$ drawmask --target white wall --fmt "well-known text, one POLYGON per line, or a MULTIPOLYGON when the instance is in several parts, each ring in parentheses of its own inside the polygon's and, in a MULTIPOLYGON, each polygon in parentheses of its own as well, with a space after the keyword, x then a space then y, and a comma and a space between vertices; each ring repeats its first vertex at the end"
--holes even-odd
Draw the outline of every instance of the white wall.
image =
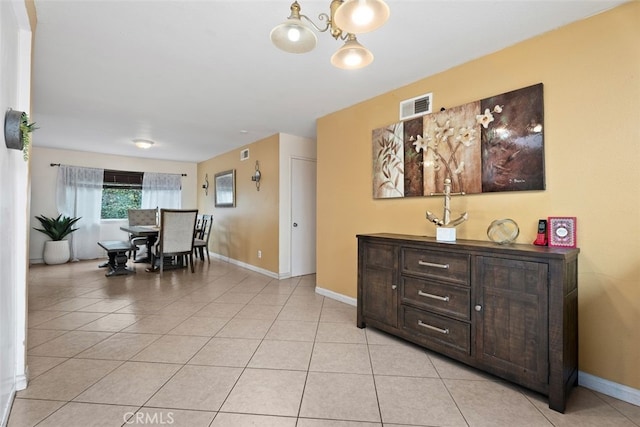
MULTIPOLYGON (((32 171, 31 176, 32 183, 31 194, 30 230, 29 241, 30 245, 29 258, 32 263, 41 263, 44 244, 48 237, 32 228, 40 225, 35 218, 36 215, 58 216, 55 203, 56 183, 58 168, 50 166, 50 162, 76 166, 132 171, 171 173, 183 173, 188 175, 182 179, 182 209, 197 208, 197 163, 158 160, 100 154, 86 152, 35 147, 33 148, 31 167, 32 171)), ((100 240, 123 240, 127 234, 118 228, 127 221, 113 220, 103 220, 101 225, 100 240)), ((37 145, 37 130, 33 135, 34 141, 37 145)))
POLYGON ((316 141, 311 139, 304 138, 282 133, 279 136, 279 195, 280 199, 279 204, 279 277, 282 278, 290 277, 291 273, 291 160, 293 158, 316 160, 316 141))
MULTIPOLYGON (((26 387, 25 360, 26 316, 26 288, 27 254, 26 235, 29 187, 28 164, 23 160, 21 151, 7 149, 5 143, 0 143, 0 243, 0 323, 0 424, 5 426, 15 391, 26 387)), ((4 115, 8 108, 30 112, 30 77, 31 33, 24 1, 11 1, 0 1, 0 110, 2 114, 1 122, 4 123, 4 115)))

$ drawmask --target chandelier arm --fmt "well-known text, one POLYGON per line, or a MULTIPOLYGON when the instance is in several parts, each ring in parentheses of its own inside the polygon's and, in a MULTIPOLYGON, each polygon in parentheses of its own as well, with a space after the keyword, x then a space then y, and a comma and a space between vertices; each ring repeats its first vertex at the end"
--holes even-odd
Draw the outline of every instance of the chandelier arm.
POLYGON ((311 24, 316 30, 320 32, 324 32, 328 31, 331 26, 331 21, 329 16, 325 13, 318 14, 318 18, 322 21, 327 20, 326 24, 324 28, 321 28, 317 25, 308 17, 306 15, 300 14, 300 18, 303 18, 311 24))

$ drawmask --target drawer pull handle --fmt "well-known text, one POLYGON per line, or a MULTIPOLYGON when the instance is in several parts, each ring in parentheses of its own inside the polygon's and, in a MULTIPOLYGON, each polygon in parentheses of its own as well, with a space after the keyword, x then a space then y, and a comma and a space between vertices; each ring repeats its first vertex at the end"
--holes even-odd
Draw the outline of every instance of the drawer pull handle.
POLYGON ((419 290, 418 293, 419 296, 421 296, 438 300, 442 301, 447 302, 450 300, 449 296, 440 296, 423 292, 424 291, 419 290))
POLYGON ((427 262, 420 260, 419 259, 418 264, 422 266, 433 267, 444 269, 449 269, 449 264, 442 264, 427 262))
POLYGON ((449 334, 449 329, 442 329, 425 323, 420 320, 418 320, 418 325, 425 328, 439 332, 443 334, 449 334))

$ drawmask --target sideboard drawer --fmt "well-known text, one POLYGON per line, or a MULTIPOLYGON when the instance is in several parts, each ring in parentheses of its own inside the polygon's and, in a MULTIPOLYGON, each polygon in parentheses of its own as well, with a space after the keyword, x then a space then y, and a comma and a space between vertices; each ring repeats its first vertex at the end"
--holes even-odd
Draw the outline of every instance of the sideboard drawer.
POLYGON ((409 304, 445 315, 454 317, 464 320, 470 320, 470 288, 450 285, 409 277, 402 277, 401 284, 401 293, 402 303, 409 304))
POLYGON ((403 305, 401 309, 402 311, 402 328, 406 331, 417 337, 428 346, 429 342, 435 342, 463 353, 467 355, 470 354, 470 324, 463 322, 451 319, 403 305))
POLYGON ((402 267, 403 273, 410 273, 428 277, 440 279, 459 284, 469 285, 470 277, 470 255, 466 254, 444 252, 442 251, 433 251, 410 248, 405 248, 402 248, 402 267))

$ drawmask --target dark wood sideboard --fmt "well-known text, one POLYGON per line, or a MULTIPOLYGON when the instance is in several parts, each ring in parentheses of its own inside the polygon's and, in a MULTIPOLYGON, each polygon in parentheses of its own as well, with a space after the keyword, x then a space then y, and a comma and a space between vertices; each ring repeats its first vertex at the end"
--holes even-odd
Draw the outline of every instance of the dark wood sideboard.
POLYGON ((357 327, 371 326, 548 396, 550 408, 564 413, 568 393, 577 382, 578 370, 578 249, 553 248, 522 244, 500 245, 486 241, 459 240, 454 243, 437 242, 434 238, 399 234, 358 234, 358 276, 357 327))

